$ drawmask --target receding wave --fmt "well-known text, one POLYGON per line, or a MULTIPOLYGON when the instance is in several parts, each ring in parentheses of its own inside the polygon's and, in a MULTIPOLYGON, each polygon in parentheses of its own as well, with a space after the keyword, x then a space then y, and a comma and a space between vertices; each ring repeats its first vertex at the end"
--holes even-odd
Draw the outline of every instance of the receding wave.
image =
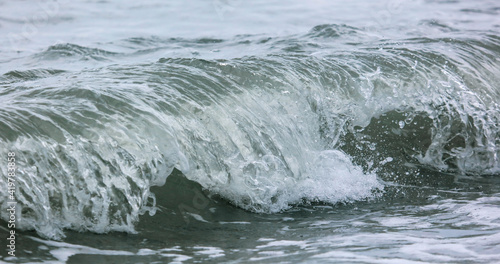
MULTIPOLYGON (((235 205, 254 212, 279 212, 297 204, 313 202, 340 203, 370 199, 381 195, 386 180, 404 184, 419 177, 420 169, 458 172, 463 175, 496 175, 500 174, 499 54, 498 38, 482 33, 477 39, 449 41, 445 39, 413 38, 394 43, 382 40, 351 43, 352 35, 363 34, 362 30, 339 25, 320 25, 304 35, 256 42, 263 46, 261 54, 229 59, 163 57, 154 62, 113 65, 67 72, 51 70, 7 73, 1 80, 0 137, 1 155, 14 150, 18 159, 18 205, 21 209, 20 227, 35 230, 44 237, 62 238, 64 228, 97 232, 120 231, 132 232, 140 214, 155 212, 155 195, 149 188, 162 185, 175 168, 208 191, 224 198, 235 205), (347 45, 321 52, 322 45, 332 45, 331 39, 348 38, 347 45), (29 82, 34 74, 38 81, 37 85, 29 82), (44 86, 44 79, 51 79, 51 85, 44 86)), ((107 60, 117 54, 63 43, 36 55, 38 59, 49 60, 66 56, 107 60)), ((256 38, 241 36, 234 41, 214 39, 193 40, 200 45, 246 45, 242 38, 256 38)), ((124 41, 143 47, 157 38, 124 41)), ((2 189, 1 198, 5 201, 8 194, 2 189)), ((2 210, 2 218, 7 219, 6 210, 2 210)))

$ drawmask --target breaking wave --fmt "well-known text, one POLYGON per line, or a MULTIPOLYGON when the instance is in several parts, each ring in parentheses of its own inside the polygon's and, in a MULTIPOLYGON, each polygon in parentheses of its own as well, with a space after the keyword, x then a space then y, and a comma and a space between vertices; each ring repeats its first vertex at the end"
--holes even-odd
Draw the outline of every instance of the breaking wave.
MULTIPOLYGON (((156 212, 155 194, 149 188, 162 185, 175 168, 211 193, 217 194, 237 206, 255 212, 266 213, 279 212, 297 204, 314 202, 341 203, 370 199, 382 195, 385 182, 394 181, 403 184, 417 180, 422 169, 452 172, 473 177, 480 175, 498 175, 500 171, 500 103, 499 76, 500 38, 479 32, 477 39, 415 38, 393 42, 371 39, 363 30, 343 25, 319 25, 305 35, 277 38, 238 36, 234 40, 137 38, 121 41, 120 45, 135 45, 134 53, 123 53, 69 44, 59 44, 32 56, 33 60, 61 61, 90 60, 100 66, 90 68, 13 70, 0 77, 0 95, 3 103, 0 109, 0 156, 14 151, 17 159, 17 199, 20 228, 35 229, 41 236, 57 239, 64 236, 63 229, 99 232, 118 231, 134 232, 134 226, 141 214, 156 212), (170 49, 180 44, 199 48, 199 54, 182 52, 150 62, 116 64, 112 62, 170 49), (250 42, 260 50, 246 57, 210 58, 203 55, 204 50, 245 48, 250 42)), ((7 219, 6 202, 8 194, 3 188, 0 194, 3 220, 7 219)))

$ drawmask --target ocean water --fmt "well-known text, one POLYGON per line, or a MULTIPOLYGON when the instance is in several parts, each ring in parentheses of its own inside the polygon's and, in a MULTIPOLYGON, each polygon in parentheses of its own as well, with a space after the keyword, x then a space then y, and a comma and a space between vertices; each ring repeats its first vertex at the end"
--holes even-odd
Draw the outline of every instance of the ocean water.
POLYGON ((423 0, 411 1, 269 1, 214 0, 210 1, 0 1, 0 155, 3 162, 0 166, 0 262, 11 263, 499 263, 500 255, 500 4, 496 1, 423 0), (15 231, 15 257, 9 254, 9 232, 15 231), (15 230, 8 226, 14 201, 15 230))

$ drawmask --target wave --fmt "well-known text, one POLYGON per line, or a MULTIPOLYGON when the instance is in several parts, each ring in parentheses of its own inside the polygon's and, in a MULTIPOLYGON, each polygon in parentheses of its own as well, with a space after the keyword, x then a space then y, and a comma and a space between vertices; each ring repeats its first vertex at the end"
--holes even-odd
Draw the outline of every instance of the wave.
MULTIPOLYGON (((209 192, 220 196, 239 207, 259 213, 279 212, 297 204, 313 202, 342 203, 370 199, 382 195, 385 181, 413 184, 425 169, 472 176, 500 174, 500 114, 498 85, 500 48, 497 37, 488 33, 478 34, 477 39, 441 39, 415 38, 392 42, 385 40, 363 41, 370 39, 362 29, 336 25, 319 25, 303 36, 262 39, 254 36, 237 36, 235 40, 203 39, 192 40, 197 45, 227 45, 235 48, 254 44, 263 54, 226 59, 165 57, 153 62, 115 64, 70 71, 43 69, 7 72, 0 78, 2 105, 0 109, 0 155, 6 156, 8 151, 16 152, 18 172, 17 197, 21 228, 34 229, 42 236, 57 239, 64 237, 63 228, 97 232, 120 231, 133 232, 140 215, 148 212, 153 215, 157 207, 151 186, 162 186, 175 168, 209 192), (335 48, 334 40, 347 38, 345 44, 335 48), (356 37, 363 40, 353 44, 356 37)), ((33 56, 41 60, 61 59, 65 56, 106 60, 129 55, 63 43, 33 56)), ((152 38, 124 41, 147 48, 162 40, 152 38)), ((7 193, 2 189, 2 218, 6 220, 7 193)))

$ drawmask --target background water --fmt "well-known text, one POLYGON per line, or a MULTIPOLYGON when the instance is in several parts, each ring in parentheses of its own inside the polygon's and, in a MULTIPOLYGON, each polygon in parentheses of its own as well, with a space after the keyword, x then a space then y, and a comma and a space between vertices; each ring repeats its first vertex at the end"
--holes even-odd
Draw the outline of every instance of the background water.
POLYGON ((17 258, 8 257, 6 250, 0 251, 4 263, 127 263, 176 262, 339 263, 491 263, 500 262, 500 33, 500 5, 494 1, 355 1, 351 3, 324 1, 251 1, 175 1, 148 1, 140 4, 133 1, 0 1, 0 155, 5 158, 0 177, 1 237, 8 236, 7 152, 16 153, 17 258))

